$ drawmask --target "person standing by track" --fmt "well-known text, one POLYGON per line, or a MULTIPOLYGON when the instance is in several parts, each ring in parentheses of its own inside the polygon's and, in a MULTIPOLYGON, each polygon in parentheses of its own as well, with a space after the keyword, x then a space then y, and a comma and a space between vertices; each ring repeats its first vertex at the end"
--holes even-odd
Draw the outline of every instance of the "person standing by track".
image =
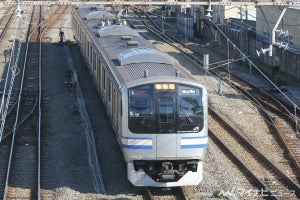
POLYGON ((64 38, 64 33, 61 28, 59 34, 60 39, 59 43, 62 47, 63 46, 64 38))

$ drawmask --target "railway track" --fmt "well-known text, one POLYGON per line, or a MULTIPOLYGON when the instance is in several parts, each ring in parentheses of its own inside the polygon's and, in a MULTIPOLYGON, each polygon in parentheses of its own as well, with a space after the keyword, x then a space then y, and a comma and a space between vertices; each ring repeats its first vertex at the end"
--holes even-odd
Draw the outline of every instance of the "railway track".
MULTIPOLYGON (((94 166, 86 160, 89 152, 77 148, 85 146, 85 138, 82 129, 79 113, 67 113, 70 102, 76 108, 77 100, 73 95, 65 94, 63 75, 70 59, 64 58, 65 48, 51 39, 59 31, 57 27, 65 28, 66 36, 69 28, 70 18, 64 19, 64 15, 69 13, 70 6, 63 5, 61 6, 33 6, 27 7, 22 19, 20 27, 15 28, 17 16, 13 14, 12 21, 13 25, 9 25, 4 40, 10 45, 12 41, 8 41, 15 35, 9 33, 15 29, 20 35, 20 52, 14 54, 19 56, 18 71, 12 91, 6 118, 4 133, 0 146, 0 199, 38 199, 42 198, 51 199, 58 196, 57 190, 48 189, 54 186, 60 188, 62 183, 74 185, 81 190, 95 192, 89 176, 89 167, 98 172, 98 168, 94 166), (64 167, 76 164, 71 173, 64 167), (65 119, 67 123, 56 121, 58 114, 60 119, 65 119), (63 159, 57 158, 56 154, 63 155, 63 159), (69 137, 67 146, 63 140, 69 137), (78 170, 77 176, 74 178, 74 170, 78 170), (56 55, 57 61, 51 61, 56 55), (74 138, 74 133, 78 133, 78 137, 74 138), (55 83, 56 85, 52 86, 53 78, 55 83), (60 108, 55 113, 51 111, 60 108), (62 139, 60 133, 65 133, 62 139), (29 19, 32 11, 32 20, 29 19), (20 80, 24 74, 23 82, 20 80), (42 82, 45 82, 42 90, 42 82), (57 147, 53 150, 53 144, 57 147), (70 159, 64 160, 65 156, 70 159), (57 98, 58 92, 61 96, 57 98), (55 90, 61 86, 60 90, 55 90), (65 111, 61 111, 62 106, 65 111), (78 154, 73 152, 80 151, 78 154), (80 185, 84 181, 84 185, 80 185)), ((61 192, 61 195, 70 198, 72 191, 67 190, 67 192, 61 192)), ((92 143, 88 147, 93 148, 92 143)))
POLYGON ((6 181, 4 195, 4 199, 11 198, 29 198, 38 199, 39 193, 38 182, 39 184, 40 175, 38 170, 40 165, 39 160, 40 149, 39 146, 39 139, 38 126, 37 122, 39 118, 38 112, 36 110, 39 101, 38 97, 40 92, 39 83, 40 79, 39 74, 39 68, 40 50, 38 41, 39 41, 41 17, 41 6, 33 8, 27 39, 26 55, 23 68, 21 73, 22 77, 18 102, 18 106, 16 118, 16 123, 27 121, 20 126, 18 130, 15 129, 12 134, 12 139, 9 163, 8 165, 6 181))
POLYGON ((33 6, 31 17, 28 24, 28 27, 26 43, 19 47, 22 49, 17 56, 24 56, 24 60, 21 60, 18 65, 20 67, 18 74, 17 84, 14 85, 14 90, 18 97, 11 102, 12 106, 8 112, 4 135, 1 145, 1 164, 7 167, 7 171, 1 168, 0 183, 1 189, 1 198, 6 199, 17 199, 21 198, 30 199, 40 199, 41 194, 40 190, 41 186, 41 138, 40 134, 42 121, 41 117, 42 113, 41 110, 42 106, 47 106, 47 102, 42 103, 42 95, 41 64, 42 52, 41 39, 43 35, 51 25, 56 22, 59 17, 66 11, 67 6, 63 6, 56 8, 55 15, 45 20, 46 15, 42 15, 46 11, 46 7, 38 6, 33 6))
MULTIPOLYGON (((285 156, 288 161, 284 163, 280 163, 281 167, 286 169, 285 171, 290 173, 294 180, 299 183, 300 181, 300 141, 297 137, 296 131, 299 127, 297 122, 299 119, 297 115, 293 116, 289 109, 271 95, 264 91, 259 88, 253 84, 244 80, 237 81, 231 80, 230 83, 241 91, 250 99, 255 102, 260 109, 263 116, 264 114, 266 121, 269 121, 270 132, 276 136, 274 139, 281 147, 284 151, 283 157, 283 161, 285 156)), ((241 79, 235 75, 234 74, 235 79, 241 79)))
POLYGON ((242 163, 247 166, 248 170, 256 176, 258 182, 264 183, 264 187, 260 186, 259 190, 263 189, 268 191, 268 196, 270 197, 274 196, 274 199, 280 199, 279 197, 285 196, 284 199, 297 199, 300 195, 300 188, 299 184, 290 178, 290 176, 286 175, 284 171, 278 168, 276 164, 274 163, 263 154, 253 145, 240 133, 233 127, 229 125, 229 124, 226 120, 210 108, 210 121, 214 125, 210 127, 210 134, 213 135, 213 139, 217 140, 223 144, 222 146, 226 146, 238 159, 242 163))
MULTIPOLYGON (((9 55, 7 59, 5 58, 6 65, 5 66, 7 72, 6 73, 5 81, 2 81, 1 88, 2 93, 1 100, 1 111, 2 116, 5 116, 1 126, 3 132, 2 137, 0 148, 1 155, 0 156, 0 197, 3 197, 4 194, 7 175, 7 168, 9 161, 9 157, 11 149, 12 138, 6 139, 7 136, 11 133, 15 123, 16 115, 17 111, 19 89, 20 77, 20 69, 12 66, 19 61, 17 58, 11 56, 11 50, 5 49, 5 51, 9 50, 9 55)), ((1 33, 1 38, 0 42, 4 47, 8 47, 6 40, 10 40, 11 37, 8 30, 13 28, 20 23, 14 16, 12 12, 13 7, 9 7, 7 11, 7 15, 3 16, 1 25, 3 29, 1 33)), ((16 54, 21 52, 21 41, 13 41, 13 46, 15 49, 14 53, 16 54)), ((10 44, 8 48, 12 48, 10 44)), ((18 37, 17 33, 15 36, 18 37)))
POLYGON ((148 187, 144 189, 144 195, 145 199, 150 200, 156 200, 161 199, 162 196, 166 199, 186 200, 188 199, 182 187, 161 188, 148 188, 148 187))
POLYGON ((2 30, 0 36, 0 41, 2 41, 3 40, 6 33, 9 25, 11 22, 14 15, 14 14, 15 7, 13 6, 9 6, 6 11, 2 16, 0 19, 0 24, 2 28, 2 30))
MULTIPOLYGON (((19 70, 13 66, 16 59, 11 55, 17 54, 18 50, 12 51, 10 47, 4 50, 4 62, 7 63, 7 71, 5 80, 1 84, 1 98, 2 115, 6 116, 5 117, 5 121, 2 120, 1 129, 1 141, 8 135, 4 132, 8 129, 12 130, 15 119, 16 118, 12 117, 15 113, 14 113, 17 102, 18 90, 16 86, 13 86, 15 79, 19 72, 19 70), (4 127, 4 122, 8 126, 4 127), (5 128, 9 126, 11 128, 5 128)), ((10 26, 13 26, 13 21, 15 14, 15 6, 9 6, 4 13, 0 19, 1 32, 0 35, 0 44, 5 47, 7 42, 6 39, 10 37, 7 32, 10 26)), ((13 45, 17 50, 21 46, 20 42, 14 41, 13 45)), ((19 24, 19 21, 15 19, 14 23, 19 24)), ((18 82, 18 77, 15 81, 18 82)), ((18 83, 14 84, 17 85, 18 83)))
MULTIPOLYGON (((296 181, 297 181, 298 172, 295 172, 295 174, 289 174, 293 179, 286 175, 279 176, 278 174, 285 174, 279 168, 276 173, 267 178, 263 177, 260 175, 259 181, 257 181, 258 185, 258 188, 269 188, 268 191, 268 195, 269 197, 274 196, 274 199, 278 199, 281 194, 284 193, 288 195, 294 196, 294 197, 291 197, 291 199, 295 198, 295 195, 299 195, 299 186, 296 181), (291 181, 292 186, 288 183, 282 183, 282 185, 269 185, 271 184, 267 181, 270 180, 269 182, 273 180, 277 181, 275 182, 281 181, 282 178, 279 180, 275 178, 278 177, 286 177, 283 179, 291 181), (274 194, 274 191, 279 191, 279 189, 282 191, 277 194, 274 194), (289 189, 290 187, 295 189, 293 190, 289 189), (260 185, 265 183, 265 186, 260 185), (293 191, 296 193, 294 194, 293 191)), ((143 25, 134 26, 140 28, 142 28, 141 27, 150 29, 149 27, 154 27, 154 25, 152 24, 145 24, 149 22, 144 21, 139 23, 141 24, 144 23, 144 27, 143 25)), ((178 48, 183 49, 184 45, 180 44, 174 44, 174 40, 171 39, 172 43, 173 43, 172 46, 178 48)), ((284 164, 285 165, 289 165, 288 169, 287 170, 285 166, 284 168, 288 171, 289 170, 295 171, 295 169, 290 166, 294 164, 284 164)), ((158 35, 166 41, 170 41, 170 38, 165 39, 164 34, 159 33, 158 35)), ((155 28, 151 28, 152 33, 153 32, 161 32, 161 30, 155 28)), ((253 169, 253 173, 254 175, 260 173, 253 169)), ((225 145, 229 146, 232 146, 230 142, 225 145)), ((194 57, 191 59, 195 60, 201 64, 201 62, 197 61, 194 57)), ((190 49, 188 50, 183 50, 184 52, 191 51, 190 49)), ((287 159, 283 157, 281 160, 285 160, 287 159)), ((256 163, 254 162, 257 158, 253 158, 255 160, 251 163, 256 163)), ((140 20, 144 18, 140 16, 140 20)), ((265 164, 261 164, 263 168, 265 164)), ((216 137, 220 137, 222 136, 218 136, 216 137)), ((231 148, 229 149, 233 149, 235 148, 231 148)), ((273 163, 272 161, 269 163, 273 163)), ((290 162, 286 161, 286 163, 290 162)), ((251 162, 247 164, 249 165, 251 162)), ((236 153, 239 152, 238 150, 236 153)), ((273 170, 273 166, 272 169, 270 170, 273 170)), ((256 151, 259 152, 259 150, 256 151)), ((265 162, 267 161, 262 161, 265 162)))

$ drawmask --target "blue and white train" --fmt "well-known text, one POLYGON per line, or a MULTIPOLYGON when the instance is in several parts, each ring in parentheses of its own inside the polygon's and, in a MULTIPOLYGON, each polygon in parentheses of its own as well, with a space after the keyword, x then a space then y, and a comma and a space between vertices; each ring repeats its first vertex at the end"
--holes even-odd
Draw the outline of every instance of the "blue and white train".
POLYGON ((205 152, 208 145, 208 115, 207 92, 206 88, 192 77, 184 68, 156 49, 146 40, 134 30, 127 26, 119 24, 115 15, 98 6, 72 7, 72 24, 74 36, 77 41, 95 84, 101 96, 122 150, 127 166, 127 173, 129 181, 136 186, 171 187, 177 186, 196 185, 203 180, 203 162, 205 158, 205 152))

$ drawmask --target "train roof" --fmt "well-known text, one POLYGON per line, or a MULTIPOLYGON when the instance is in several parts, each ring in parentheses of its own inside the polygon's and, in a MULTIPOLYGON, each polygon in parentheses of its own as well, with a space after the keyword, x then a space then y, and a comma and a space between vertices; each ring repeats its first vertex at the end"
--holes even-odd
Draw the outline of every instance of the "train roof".
POLYGON ((175 63, 166 55, 154 48, 152 44, 137 33, 137 31, 127 26, 117 24, 106 26, 102 26, 105 22, 114 20, 114 17, 110 18, 109 16, 115 15, 109 11, 110 14, 105 14, 106 19, 103 14, 109 12, 102 7, 92 7, 92 9, 87 7, 82 8, 78 7, 72 9, 79 18, 84 28, 88 33, 94 45, 102 55, 108 64, 111 71, 116 77, 118 82, 129 82, 134 80, 143 79, 147 70, 148 77, 167 76, 178 77, 182 78, 187 77, 192 77, 186 73, 179 65, 175 63), (180 73, 176 72, 180 71, 180 73))
POLYGON ((105 19, 115 19, 116 21, 117 17, 117 16, 112 13, 102 10, 98 10, 100 11, 94 11, 90 13, 89 12, 86 16, 86 20, 105 19))
POLYGON ((109 25, 111 26, 106 26, 101 28, 98 32, 99 32, 99 37, 103 39, 106 39, 102 37, 111 36, 120 36, 120 39, 126 40, 130 40, 132 36, 138 36, 138 33, 132 29, 126 26, 120 25, 109 25), (126 38, 122 37, 122 39, 121 36, 129 36, 126 38))

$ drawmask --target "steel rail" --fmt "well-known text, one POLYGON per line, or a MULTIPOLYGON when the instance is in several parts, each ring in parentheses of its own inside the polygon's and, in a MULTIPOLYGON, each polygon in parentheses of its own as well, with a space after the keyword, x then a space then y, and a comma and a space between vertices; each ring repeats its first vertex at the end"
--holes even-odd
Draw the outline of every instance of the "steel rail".
MULTIPOLYGON (((38 101, 35 101, 35 104, 32 109, 25 118, 16 125, 16 128, 14 125, 12 129, 4 133, 2 137, 2 142, 6 138, 12 133, 14 128, 18 129, 31 115, 36 107, 38 101)), ((58 17, 50 18, 46 19, 42 24, 48 23, 48 25, 45 25, 47 26, 43 28, 42 33, 43 34, 47 31, 47 29, 53 25, 55 20, 57 20, 56 18, 60 17, 68 7, 65 7, 62 13, 59 13, 58 17)), ((10 110, 8 110, 7 116, 10 115, 13 110, 17 105, 18 102, 17 101, 11 106, 10 110)), ((42 34, 41 37, 43 41, 43 36, 42 34)), ((60 7, 56 10, 56 11, 60 9, 60 7)))
POLYGON ((41 128, 42 112, 42 108, 41 104, 42 100, 42 84, 41 80, 42 76, 41 72, 42 70, 42 38, 47 29, 43 29, 45 30, 41 33, 40 34, 41 36, 39 42, 39 62, 38 66, 39 72, 38 95, 38 185, 37 192, 38 200, 42 199, 41 198, 41 158, 41 128))
POLYGON ((255 181, 258 187, 259 186, 261 188, 265 188, 267 191, 269 199, 272 199, 279 200, 270 188, 257 176, 247 167, 245 163, 238 158, 225 144, 219 139, 213 131, 209 130, 209 137, 216 143, 218 147, 223 149, 224 151, 223 152, 228 154, 233 161, 237 163, 238 166, 242 167, 244 171, 252 177, 255 181))
MULTIPOLYGON (((288 155, 288 156, 291 160, 293 164, 296 168, 297 173, 300 174, 300 162, 295 152, 293 152, 291 148, 290 148, 286 137, 285 130, 281 130, 283 129, 279 127, 279 125, 277 121, 280 119, 274 120, 274 119, 273 115, 269 112, 275 112, 279 111, 277 109, 272 107, 265 99, 261 99, 257 97, 256 97, 252 94, 246 89, 242 86, 238 85, 230 80, 230 83, 234 86, 246 96, 254 102, 256 102, 255 104, 265 117, 265 119, 269 118, 270 122, 267 124, 271 124, 271 126, 274 130, 277 137, 283 146, 285 151, 287 151, 288 155), (267 111, 270 110, 272 111, 267 111)), ((287 116, 283 114, 285 113, 279 113, 279 115, 284 115, 285 117, 289 117, 291 116, 287 116)), ((263 94, 267 96, 266 92, 263 94)), ((283 119, 281 120, 285 120, 287 119, 283 119)), ((299 181, 300 177, 298 177, 299 181)))
MULTIPOLYGON (((14 12, 12 12, 9 17, 9 18, 2 31, 0 35, 0 41, 2 41, 7 31, 8 27, 9 24, 11 23, 13 15, 14 15, 14 12)), ((4 15, 1 17, 0 23, 2 23, 5 17, 5 15, 7 15, 10 11, 11 13, 11 11, 13 7, 9 7, 11 8, 8 8, 4 15)))
POLYGON ((146 187, 145 187, 143 191, 143 198, 147 200, 155 200, 160 198, 160 196, 175 196, 171 199, 185 200, 187 200, 189 199, 186 195, 182 187, 175 187, 167 188, 168 189, 170 190, 165 190, 166 188, 146 187))
MULTIPOLYGON (((41 198, 41 137, 42 117, 42 43, 44 35, 47 31, 50 26, 54 24, 58 17, 60 17, 63 12, 58 14, 60 15, 54 18, 49 18, 43 22, 43 26, 44 24, 45 26, 39 35, 40 35, 39 40, 39 63, 38 67, 39 69, 38 96, 38 177, 37 194, 38 200, 42 199, 41 198)), ((63 11, 64 11, 68 8, 66 6, 63 11)), ((59 8, 55 11, 57 11, 61 8, 59 8)))
MULTIPOLYGON (((18 63, 21 46, 21 41, 18 41, 19 46, 18 47, 17 52, 18 52, 16 57, 14 60, 13 58, 14 50, 16 46, 16 38, 14 38, 12 46, 12 49, 8 66, 9 69, 7 71, 5 80, 4 89, 3 88, 4 93, 2 94, 1 101, 0 109, 1 117, 0 138, 0 143, 2 139, 5 122, 11 94, 14 82, 15 77, 17 72, 17 66, 12 66, 14 63, 15 65, 18 63), (5 102, 5 98, 6 90, 8 88, 7 98, 5 102), (10 85, 8 86, 9 77, 11 76, 10 85)), ((17 20, 15 32, 15 37, 17 34, 17 30, 19 26, 20 18, 17 19, 17 20)))
MULTIPOLYGON (((34 34, 40 27, 42 23, 41 23, 34 27, 33 29, 29 34, 29 31, 28 31, 26 48, 23 68, 19 94, 18 99, 17 110, 15 124, 13 130, 10 154, 9 158, 8 165, 6 180, 4 191, 4 198, 2 199, 6 199, 8 198, 7 195, 9 179, 11 170, 11 166, 13 157, 13 153, 15 142, 16 133, 18 122, 19 115, 19 111, 21 106, 21 98, 23 94, 25 75, 27 60, 29 48, 30 39, 34 34)), ((29 21, 33 21, 32 20, 34 12, 33 10, 31 17, 31 20, 29 21)), ((41 15, 40 18, 41 20, 41 15)))
POLYGON ((270 160, 262 153, 255 147, 240 133, 228 124, 225 119, 220 116, 216 111, 210 108, 209 107, 209 112, 214 118, 223 123, 226 124, 226 128, 230 130, 230 134, 234 135, 235 137, 236 138, 243 142, 243 144, 244 144, 262 160, 269 166, 271 166, 274 171, 290 186, 295 190, 298 197, 300 197, 300 185, 294 181, 280 169, 278 167, 275 163, 270 160))

